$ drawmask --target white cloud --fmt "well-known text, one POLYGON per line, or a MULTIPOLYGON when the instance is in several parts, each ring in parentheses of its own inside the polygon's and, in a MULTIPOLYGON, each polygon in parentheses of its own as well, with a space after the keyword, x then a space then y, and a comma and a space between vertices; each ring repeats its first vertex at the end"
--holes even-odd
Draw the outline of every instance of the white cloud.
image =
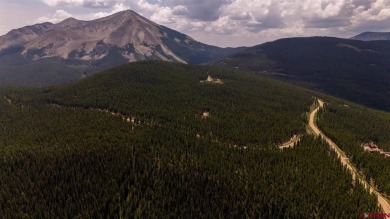
POLYGON ((57 23, 61 21, 70 17, 72 17, 72 14, 68 13, 67 11, 61 10, 55 10, 57 11, 53 14, 48 16, 44 16, 37 19, 36 22, 39 23, 49 22, 53 23, 57 23))
POLYGON ((384 8, 386 9, 382 9, 376 17, 377 20, 384 20, 390 18, 390 8, 384 8))
MULTIPOLYGON (((390 19, 390 0, 376 0, 369 3, 363 4, 363 2, 357 2, 361 4, 356 4, 356 6, 353 10, 353 14, 350 18, 352 24, 344 29, 357 33, 365 31, 390 31, 390 25, 389 27, 390 19)), ((354 0, 357 1, 359 0, 354 0)))
POLYGON ((2 35, 7 33, 7 31, 9 31, 5 25, 0 25, 0 36, 2 36, 2 35))
POLYGON ((41 1, 48 5, 54 7, 52 6, 56 6, 62 4, 71 4, 75 6, 82 6, 83 0, 43 0, 41 1))
POLYGON ((138 1, 137 5, 142 12, 150 12, 154 13, 156 12, 162 8, 163 7, 159 5, 158 2, 154 3, 150 3, 146 0, 142 0, 138 1))
POLYGON ((214 34, 226 35, 230 35, 234 33, 237 29, 237 24, 236 22, 231 20, 229 16, 224 16, 222 17, 221 17, 216 21, 210 23, 210 25, 207 25, 205 29, 206 32, 214 34))
POLYGON ((83 14, 72 14, 64 10, 60 9, 61 10, 56 10, 55 13, 41 17, 36 20, 36 23, 41 23, 46 22, 57 23, 64 20, 65 19, 70 17, 74 17, 81 20, 91 20, 100 18, 105 17, 118 12, 130 9, 130 7, 122 3, 118 3, 118 4, 113 5, 110 11, 106 12, 99 12, 83 14))
MULTIPOLYGON (((204 0, 130 0, 126 1, 121 0, 113 1, 108 1, 112 5, 110 11, 105 10, 82 16, 85 19, 92 19, 107 16, 119 11, 129 9, 131 4, 133 10, 157 23, 165 25, 182 32, 192 33, 198 31, 208 34, 223 34, 227 35, 234 34, 238 35, 249 34, 257 34, 268 31, 268 29, 274 29, 273 33, 279 32, 284 34, 287 32, 292 32, 298 26, 309 28, 322 28, 341 27, 351 24, 346 14, 346 5, 354 0, 302 0, 298 3, 294 0, 277 1, 271 0, 216 0, 211 2, 204 0)), ((84 6, 93 2, 99 5, 105 5, 102 0, 43 0, 51 3, 52 5, 64 3, 84 6)), ((388 11, 383 11, 380 16, 387 16, 388 11)))
MULTIPOLYGON (((104 17, 123 10, 131 9, 153 21, 179 31, 196 37, 200 40, 207 40, 206 43, 212 43, 217 42, 218 45, 251 45, 260 43, 267 40, 291 36, 327 35, 340 36, 351 36, 364 31, 390 31, 390 0, 38 0, 46 4, 42 11, 48 10, 53 12, 37 20, 41 22, 49 21, 58 22, 71 16, 84 20, 89 20, 104 17), (227 41, 221 40, 228 38, 232 39, 227 41)), ((0 27, 9 25, 0 19, 0 27)), ((21 17, 19 13, 15 13, 15 19, 21 17)), ((0 0, 0 10, 3 5, 0 0)))
POLYGON ((111 6, 116 2, 112 0, 42 0, 42 2, 52 7, 56 6, 71 5, 69 6, 81 7, 100 8, 107 8, 111 6))
POLYGON ((187 7, 182 5, 177 5, 179 6, 175 6, 173 9, 173 14, 181 16, 179 15, 185 15, 189 13, 189 11, 187 7))
POLYGON ((342 5, 345 4, 345 0, 336 0, 316 1, 305 0, 303 1, 302 2, 302 8, 301 8, 303 13, 308 14, 322 18, 324 18, 337 15, 341 9, 342 5))
POLYGON ((99 12, 85 15, 84 17, 83 15, 83 19, 87 19, 87 20, 100 18, 105 17, 110 15, 121 11, 128 10, 130 9, 130 7, 122 3, 118 3, 120 4, 115 4, 110 12, 99 12))
POLYGON ((163 8, 159 8, 159 10, 153 14, 150 18, 153 21, 162 24, 170 24, 175 22, 175 19, 172 13, 172 10, 168 7, 161 7, 163 8))

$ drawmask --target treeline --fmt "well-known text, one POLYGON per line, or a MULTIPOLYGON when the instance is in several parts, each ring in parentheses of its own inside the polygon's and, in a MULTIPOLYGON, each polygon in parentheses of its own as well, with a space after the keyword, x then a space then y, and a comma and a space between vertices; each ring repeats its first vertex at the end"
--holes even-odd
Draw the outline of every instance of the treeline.
POLYGON ((380 148, 390 153, 390 114, 388 113, 361 107, 353 104, 347 104, 337 101, 332 101, 330 104, 326 105, 325 109, 320 111, 320 115, 318 122, 321 129, 344 150, 349 158, 366 177, 367 180, 377 187, 379 191, 390 197, 390 159, 378 153, 366 153, 360 145, 373 140, 380 148))

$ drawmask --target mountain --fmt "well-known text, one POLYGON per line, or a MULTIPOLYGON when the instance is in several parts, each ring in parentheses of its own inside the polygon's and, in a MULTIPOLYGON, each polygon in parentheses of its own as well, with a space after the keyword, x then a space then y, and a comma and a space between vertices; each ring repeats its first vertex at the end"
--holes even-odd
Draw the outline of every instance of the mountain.
POLYGON ((13 46, 17 46, 25 44, 25 43, 30 41, 47 32, 54 29, 54 25, 50 23, 45 23, 41 24, 37 24, 32 26, 28 26, 21 28, 12 30, 5 35, 0 37, 0 51, 13 46))
MULTIPOLYGON (((353 180, 352 176, 338 161, 337 154, 319 139, 306 135, 307 115, 318 94, 326 101, 331 113, 350 113, 349 109, 360 112, 356 105, 348 103, 348 109, 326 96, 260 75, 212 66, 198 66, 158 61, 141 61, 120 66, 92 76, 71 84, 38 88, 0 88, 0 179, 0 211, 3 218, 168 218, 240 218, 244 216, 250 218, 357 218, 361 212, 380 212, 375 195, 364 189, 363 185, 353 180), (293 148, 279 149, 278 145, 299 134, 305 135, 293 148), (205 81, 210 76, 217 80, 205 81)), ((371 180, 380 189, 389 182, 390 168, 383 155, 367 154, 360 169, 370 177, 380 175, 371 180)), ((377 118, 377 112, 365 111, 363 115, 348 117, 357 122, 351 129, 382 130, 376 134, 378 139, 390 136, 388 129, 381 129, 381 124, 389 124, 390 116, 387 112, 377 118), (365 123, 367 118, 374 118, 381 123, 365 123)), ((355 160, 364 152, 358 153, 361 142, 352 139, 347 147, 356 149, 350 157, 355 160)), ((337 127, 342 126, 336 119, 337 127)))
POLYGON ((309 37, 307 38, 290 38, 278 40, 249 48, 244 51, 213 62, 215 64, 225 66, 232 68, 237 68, 271 76, 312 89, 320 91, 372 107, 385 110, 390 111, 390 41, 362 41, 325 37, 309 37))
POLYGON ((385 40, 390 40, 390 32, 365 32, 351 38, 351 39, 364 41, 368 41, 385 40))
POLYGON ((226 48, 221 48, 200 43, 188 36, 153 22, 132 11, 127 10, 100 19, 89 21, 83 21, 73 18, 69 18, 57 24, 46 23, 29 26, 14 30, 0 37, 0 85, 17 85, 38 86, 48 84, 55 84, 67 82, 79 79, 89 74, 129 62, 152 59, 185 63, 200 64, 238 51, 240 49, 226 48))

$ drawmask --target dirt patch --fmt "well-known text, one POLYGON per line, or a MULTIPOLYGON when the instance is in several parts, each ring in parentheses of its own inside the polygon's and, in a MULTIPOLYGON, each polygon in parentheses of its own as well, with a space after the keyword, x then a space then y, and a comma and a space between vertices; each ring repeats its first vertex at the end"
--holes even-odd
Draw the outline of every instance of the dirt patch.
POLYGON ((223 81, 221 79, 215 78, 210 75, 209 74, 206 80, 201 80, 200 83, 204 83, 219 84, 223 84, 223 81))
POLYGON ((294 147, 294 145, 300 141, 302 136, 303 135, 294 135, 290 140, 278 146, 280 150, 281 149, 290 148, 294 147))

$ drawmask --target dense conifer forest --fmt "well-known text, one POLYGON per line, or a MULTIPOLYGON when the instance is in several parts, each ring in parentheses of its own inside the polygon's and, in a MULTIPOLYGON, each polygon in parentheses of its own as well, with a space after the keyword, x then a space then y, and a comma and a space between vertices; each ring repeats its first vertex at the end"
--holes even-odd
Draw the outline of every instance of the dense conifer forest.
MULTIPOLYGON (((340 164, 336 156, 321 140, 307 135, 293 148, 281 150, 276 146, 289 139, 292 135, 306 133, 306 115, 315 99, 311 92, 277 81, 238 71, 229 71, 212 67, 184 65, 160 62, 143 62, 119 67, 70 85, 29 89, 0 88, 0 213, 6 218, 44 218, 67 217, 92 218, 211 218, 355 218, 365 212, 378 212, 376 197, 368 193, 340 164), (202 82, 208 75, 220 79, 224 83, 202 82)), ((327 117, 325 109, 323 117, 327 117)))
POLYGON ((308 37, 306 38, 299 37, 291 38, 281 39, 248 48, 242 52, 214 62, 222 66, 234 67, 273 76, 283 80, 358 103, 374 108, 383 110, 390 111, 390 65, 390 42, 385 40, 379 41, 364 41, 327 37, 308 37))
POLYGON ((319 125, 324 132, 338 144, 347 154, 350 159, 365 176, 367 180, 376 186, 379 191, 390 197, 390 159, 378 153, 373 153, 365 152, 361 146, 362 143, 366 143, 372 141, 376 143, 380 149, 390 152, 390 113, 370 109, 350 103, 346 104, 341 101, 332 101, 326 105, 325 109, 321 111, 321 115, 318 121, 319 125))

